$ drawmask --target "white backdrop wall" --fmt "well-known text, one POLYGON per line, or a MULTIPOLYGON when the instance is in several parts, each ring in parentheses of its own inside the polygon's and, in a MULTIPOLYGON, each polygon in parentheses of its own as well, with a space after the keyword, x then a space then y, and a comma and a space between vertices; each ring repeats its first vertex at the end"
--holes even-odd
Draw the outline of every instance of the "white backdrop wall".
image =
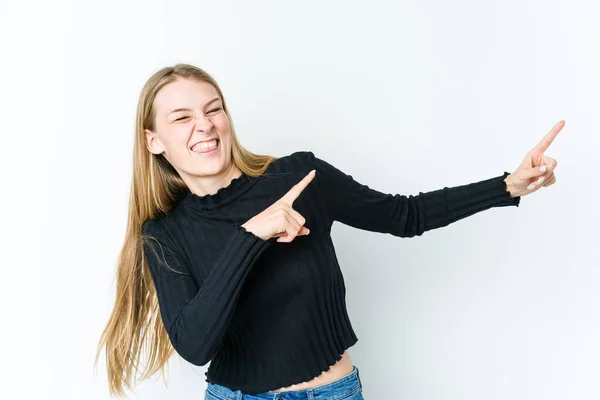
MULTIPOLYGON (((546 154, 558 160, 557 184, 522 198, 520 207, 491 209, 415 238, 405 239, 334 224, 332 235, 345 277, 349 314, 360 341, 349 350, 354 364, 361 370, 365 398, 470 400, 523 399, 599 399, 600 345, 598 227, 600 223, 597 152, 599 146, 600 32, 597 3, 579 0, 407 1, 376 1, 201 1, 3 2, 0 7, 2 144, 4 254, 2 288, 4 367, 0 398, 29 399, 109 399, 104 360, 94 369, 95 347, 114 303, 116 259, 124 237, 130 183, 135 106, 144 80, 161 67, 185 61, 207 70, 221 84, 242 144, 254 152, 283 156, 298 150, 310 150, 361 182, 382 192, 410 194, 474 182, 515 170, 527 152, 562 118, 567 123, 546 154)), ((169 363, 168 389, 158 375, 139 384, 130 399, 203 399, 205 367, 196 367, 175 356, 169 363)))

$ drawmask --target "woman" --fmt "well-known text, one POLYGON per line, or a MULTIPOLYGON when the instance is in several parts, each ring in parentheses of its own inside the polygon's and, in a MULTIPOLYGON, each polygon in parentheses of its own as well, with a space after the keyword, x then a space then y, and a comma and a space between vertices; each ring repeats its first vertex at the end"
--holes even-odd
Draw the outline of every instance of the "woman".
POLYGON ((118 260, 116 304, 101 338, 96 359, 105 344, 111 395, 124 396, 124 387, 133 388, 135 370, 143 370, 142 380, 161 370, 174 351, 190 363, 201 366, 211 361, 207 374, 207 399, 362 399, 362 383, 347 350, 358 341, 346 311, 344 281, 329 232, 334 220, 357 228, 409 238, 493 207, 518 206, 521 197, 554 183, 556 161, 543 154, 565 123, 561 120, 528 155, 516 171, 474 183, 408 196, 387 194, 368 188, 307 150, 279 158, 251 153, 240 145, 222 92, 213 78, 203 70, 184 63, 159 70, 145 84, 138 102, 134 148, 134 166, 126 238, 118 260), (145 343, 149 349, 148 365, 139 368, 140 351, 145 343))

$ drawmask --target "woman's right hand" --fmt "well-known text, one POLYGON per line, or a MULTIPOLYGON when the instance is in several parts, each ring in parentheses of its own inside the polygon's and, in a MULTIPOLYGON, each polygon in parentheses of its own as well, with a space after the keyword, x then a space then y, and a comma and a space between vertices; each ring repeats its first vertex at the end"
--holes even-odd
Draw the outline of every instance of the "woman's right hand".
POLYGON ((304 226, 305 218, 292 208, 293 203, 313 179, 317 171, 313 170, 304 178, 290 189, 283 197, 266 209, 246 222, 242 225, 246 230, 265 240, 279 236, 277 242, 291 242, 297 235, 308 235, 309 229, 304 226))

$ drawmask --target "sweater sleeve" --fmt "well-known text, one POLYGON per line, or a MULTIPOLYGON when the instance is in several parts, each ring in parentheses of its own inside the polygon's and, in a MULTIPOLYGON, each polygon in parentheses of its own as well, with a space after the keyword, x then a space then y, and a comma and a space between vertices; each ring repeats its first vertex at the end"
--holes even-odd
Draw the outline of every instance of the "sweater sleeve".
POLYGON ((503 175, 464 185, 444 188, 427 192, 420 192, 416 195, 407 195, 383 193, 358 182, 351 176, 341 171, 308 151, 316 173, 315 179, 325 200, 327 211, 333 221, 337 221, 356 228, 375 232, 388 233, 400 237, 420 236, 426 231, 445 226, 479 212, 493 207, 518 206, 520 202, 520 197, 511 198, 503 179, 510 174, 505 171, 503 175))
POLYGON ((154 238, 144 241, 144 253, 156 289, 161 317, 171 343, 179 355, 190 363, 200 366, 207 364, 219 350, 221 342, 232 316, 243 283, 251 268, 261 254, 271 243, 235 224, 232 234, 222 248, 210 273, 200 282, 196 280, 185 258, 163 230, 150 223, 145 223, 142 229, 143 234, 154 238))

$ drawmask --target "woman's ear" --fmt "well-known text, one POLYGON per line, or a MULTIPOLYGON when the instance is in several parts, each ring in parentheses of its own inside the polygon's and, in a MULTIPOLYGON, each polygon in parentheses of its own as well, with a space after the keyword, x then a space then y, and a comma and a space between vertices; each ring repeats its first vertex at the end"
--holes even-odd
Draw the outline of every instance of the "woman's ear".
POLYGON ((161 154, 164 150, 164 148, 156 136, 156 134, 147 129, 144 129, 145 135, 145 141, 146 147, 151 153, 156 154, 161 154))

